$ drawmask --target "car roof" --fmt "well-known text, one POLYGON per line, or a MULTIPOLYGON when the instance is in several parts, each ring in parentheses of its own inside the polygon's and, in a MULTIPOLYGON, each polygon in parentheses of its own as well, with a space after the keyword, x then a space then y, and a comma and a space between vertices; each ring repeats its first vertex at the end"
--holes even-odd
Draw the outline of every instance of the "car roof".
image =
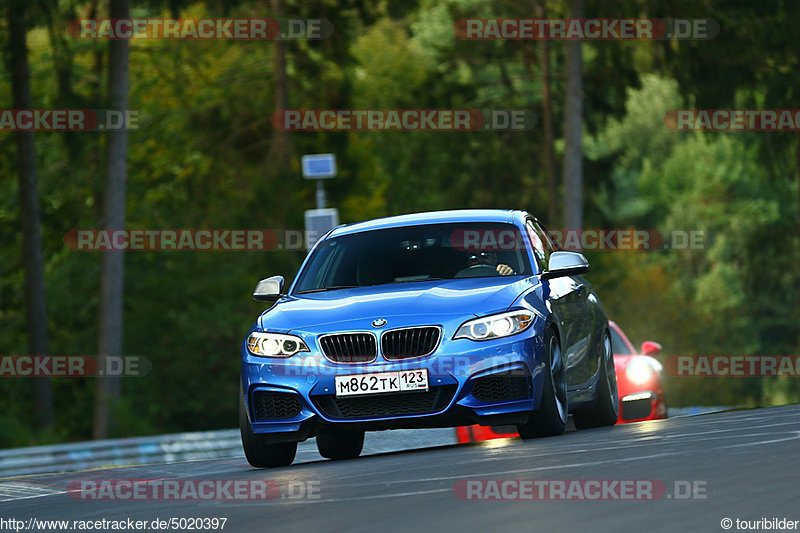
POLYGON ((483 209, 457 210, 426 212, 393 216, 339 226, 330 233, 328 237, 335 237, 359 232, 397 227, 442 223, 479 222, 511 223, 525 216, 526 212, 515 210, 483 209))

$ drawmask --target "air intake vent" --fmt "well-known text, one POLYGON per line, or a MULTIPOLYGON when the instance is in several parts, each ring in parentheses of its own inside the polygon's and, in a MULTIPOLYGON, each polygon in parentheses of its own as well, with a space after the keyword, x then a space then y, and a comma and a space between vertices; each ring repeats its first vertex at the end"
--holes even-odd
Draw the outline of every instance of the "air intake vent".
POLYGON ((479 400, 485 402, 491 402, 506 401, 530 398, 531 396, 529 381, 527 377, 519 375, 519 370, 515 373, 501 373, 476 379, 473 384, 472 395, 479 400))
POLYGON ((302 409, 302 404, 297 394, 268 391, 255 391, 253 401, 256 420, 263 420, 292 418, 298 415, 302 409))

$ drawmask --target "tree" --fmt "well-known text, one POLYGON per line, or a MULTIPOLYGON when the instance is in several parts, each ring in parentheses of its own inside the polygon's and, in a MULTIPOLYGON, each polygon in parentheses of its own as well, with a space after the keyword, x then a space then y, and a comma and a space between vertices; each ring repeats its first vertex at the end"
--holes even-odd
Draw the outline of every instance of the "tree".
MULTIPOLYGON (((564 121, 564 138, 565 142, 563 172, 564 200, 564 219, 565 227, 571 229, 581 229, 583 224, 583 193, 582 128, 583 120, 582 97, 582 42, 578 40, 569 40, 566 45, 566 79, 564 121)), ((583 15, 583 0, 570 0, 570 17, 580 19, 583 15)))
MULTIPOLYGON (((119 356, 122 352, 123 329, 124 251, 109 251, 102 254, 100 307, 99 316, 98 361, 100 368, 104 368, 106 356, 119 356)), ((105 227, 109 229, 125 229, 127 162, 127 133, 124 129, 107 132, 106 157, 106 178, 103 210, 105 227)), ((129 42, 123 39, 109 41, 109 73, 108 100, 111 108, 119 110, 128 109, 129 69, 129 42)), ((120 393, 119 376, 109 376, 96 380, 94 423, 94 437, 98 439, 107 437, 109 428, 109 402, 118 398, 120 393)), ((110 9, 111 18, 128 19, 130 10, 129 0, 111 0, 110 9)))
MULTIPOLYGON (((275 100, 276 110, 283 110, 288 109, 288 80, 286 60, 286 41, 281 37, 274 42, 274 57, 273 64, 275 79, 275 100)), ((272 144, 270 152, 270 162, 277 162, 280 172, 285 172, 289 169, 292 152, 289 133, 280 129, 275 129, 273 133, 272 144)), ((271 6, 275 18, 281 20, 284 14, 284 0, 271 0, 271 6)))
MULTIPOLYGON (((31 354, 42 356, 49 352, 44 279, 44 264, 40 223, 40 209, 38 196, 35 140, 33 131, 16 131, 16 141, 20 206, 22 224, 23 258, 25 273, 25 293, 28 348, 31 354)), ((9 33, 8 47, 12 78, 13 106, 17 109, 31 109, 32 101, 27 53, 25 13, 27 4, 26 0, 11 0, 8 5, 7 14, 9 33)), ((34 378, 35 412, 38 429, 51 428, 54 420, 51 383, 49 377, 34 378)))
MULTIPOLYGON (((541 40, 540 55, 542 83, 542 107, 544 134, 543 146, 545 172, 547 177, 548 203, 548 226, 553 227, 559 224, 558 213, 558 189, 554 156, 554 136, 552 116, 551 80, 550 69, 550 44, 548 39, 541 40)), ((541 2, 535 2, 535 8, 536 16, 541 19, 545 18, 545 11, 541 2)))

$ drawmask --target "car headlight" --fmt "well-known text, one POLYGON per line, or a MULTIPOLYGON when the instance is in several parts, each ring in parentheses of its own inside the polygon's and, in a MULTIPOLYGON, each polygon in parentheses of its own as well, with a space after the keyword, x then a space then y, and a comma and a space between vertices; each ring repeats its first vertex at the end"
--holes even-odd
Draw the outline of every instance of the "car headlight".
POLYGON ((478 341, 500 338, 516 334, 525 330, 534 322, 534 316, 531 312, 520 310, 493 315, 470 320, 461 325, 455 334, 454 339, 465 338, 478 341))
POLYGON ((290 357, 300 352, 308 352, 309 349, 302 339, 294 335, 260 332, 252 332, 247 339, 247 346, 248 350, 252 355, 264 357, 270 357, 285 358, 290 357))
POLYGON ((628 365, 625 372, 628 379, 635 384, 641 385, 649 381, 653 376, 655 372, 653 366, 646 361, 638 358, 632 360, 628 365))

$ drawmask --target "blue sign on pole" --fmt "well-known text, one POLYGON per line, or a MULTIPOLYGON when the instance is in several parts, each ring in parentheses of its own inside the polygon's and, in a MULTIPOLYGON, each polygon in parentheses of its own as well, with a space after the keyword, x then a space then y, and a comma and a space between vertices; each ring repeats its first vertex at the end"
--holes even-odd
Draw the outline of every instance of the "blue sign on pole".
POLYGON ((304 178, 309 179, 322 179, 335 177, 336 173, 336 161, 335 154, 312 154, 302 156, 302 169, 304 178))

